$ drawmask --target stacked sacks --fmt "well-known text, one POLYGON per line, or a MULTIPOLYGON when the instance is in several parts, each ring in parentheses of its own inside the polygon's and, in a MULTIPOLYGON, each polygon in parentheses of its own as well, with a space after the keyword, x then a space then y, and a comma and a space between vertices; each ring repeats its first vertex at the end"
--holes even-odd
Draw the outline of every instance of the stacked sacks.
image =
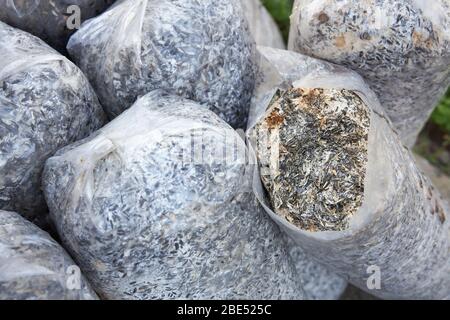
POLYGON ((37 38, 0 22, 0 90, 0 209, 17 211, 41 226, 45 225, 47 207, 40 189, 41 181, 41 174, 45 160, 63 146, 85 137, 105 123, 106 118, 93 90, 85 77, 77 67, 37 38))
POLYGON ((0 300, 92 300, 98 298, 81 274, 79 269, 65 251, 46 233, 16 213, 0 211, 0 300))
POLYGON ((66 52, 66 45, 69 38, 76 30, 78 23, 93 17, 106 10, 115 0, 56 0, 52 1, 36 0, 0 0, 0 20, 12 26, 28 32, 40 38, 62 53, 66 52))
POLYGON ((47 161, 43 182, 47 201, 60 236, 101 297, 109 299, 159 299, 164 298, 219 299, 303 299, 303 292, 285 248, 285 244, 279 230, 257 204, 251 189, 253 166, 246 161, 246 147, 241 137, 216 115, 196 103, 158 90, 143 97, 127 111, 90 137, 63 149, 47 161))
POLYGON ((163 89, 206 105, 223 119, 235 128, 245 128, 255 77, 255 47, 239 0, 216 1, 212 0, 122 0, 105 13, 85 23, 79 31, 72 36, 67 47, 71 56, 89 78, 110 118, 115 117, 131 106, 137 98, 155 89, 163 89))

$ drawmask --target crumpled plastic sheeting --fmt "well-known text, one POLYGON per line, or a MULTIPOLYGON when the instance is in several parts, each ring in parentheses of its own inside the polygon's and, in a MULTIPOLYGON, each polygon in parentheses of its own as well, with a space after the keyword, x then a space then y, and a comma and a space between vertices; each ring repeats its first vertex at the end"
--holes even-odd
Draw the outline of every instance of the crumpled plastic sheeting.
POLYGON ((368 145, 368 158, 364 188, 364 200, 358 212, 350 218, 349 229, 342 231, 310 232, 299 229, 272 211, 265 196, 258 171, 254 177, 254 187, 255 193, 268 214, 292 239, 317 260, 343 275, 353 284, 366 291, 381 298, 390 299, 450 299, 450 261, 448 253, 450 249, 450 226, 449 207, 426 177, 418 169, 410 152, 404 147, 375 95, 364 82, 362 78, 342 67, 323 62, 309 58, 293 52, 264 48, 259 52, 265 52, 264 56, 272 63, 267 64, 267 70, 274 67, 279 70, 279 79, 270 77, 266 86, 262 85, 253 106, 255 123, 259 117, 263 116, 273 94, 266 90, 277 83, 281 89, 291 86, 295 88, 324 88, 345 89, 355 92, 364 102, 371 112, 368 145), (380 289, 369 290, 367 283, 369 277, 375 269, 380 271, 380 289), (280 78, 286 81, 279 82, 280 78))
POLYGON ((43 227, 46 225, 47 209, 41 189, 41 174, 45 160, 60 148, 87 136, 105 123, 106 117, 93 90, 85 77, 77 67, 37 38, 0 22, 0 190, 0 209, 16 211, 43 227))
POLYGON ((418 135, 450 83, 450 2, 446 0, 385 0, 369 1, 347 0, 340 1, 318 0, 297 0, 294 5, 289 44, 289 49, 311 56, 327 60, 351 68, 363 76, 369 85, 376 93, 404 143, 409 147, 413 146, 418 135))
MULTIPOLYGON (((257 85, 251 107, 249 123, 249 133, 260 117, 264 115, 265 110, 278 88, 282 88, 289 85, 307 75, 313 70, 319 72, 327 68, 328 64, 316 59, 304 56, 291 52, 260 46, 258 48, 260 56, 260 72, 257 85)), ((321 264, 312 259, 310 254, 292 241, 287 236, 286 239, 289 253, 296 266, 298 274, 304 284, 304 290, 308 299, 321 300, 331 300, 338 299, 347 287, 347 281, 330 270, 321 264)))
POLYGON ((81 274, 79 269, 61 246, 46 233, 14 212, 0 211, 0 300, 88 300, 99 299, 81 274))
POLYGON ((156 90, 139 99, 135 105, 89 138, 63 149, 47 161, 43 181, 46 197, 59 234, 98 293, 105 299, 303 299, 303 293, 292 263, 288 257, 281 232, 255 201, 251 186, 253 167, 244 162, 245 143, 235 131, 212 112, 197 103, 156 90))
POLYGON ((51 1, 47 0, 0 0, 0 20, 12 26, 28 32, 40 38, 62 53, 66 52, 66 45, 69 38, 77 29, 71 30, 67 27, 67 19, 71 16, 72 12, 67 12, 70 6, 75 5, 79 7, 82 21, 89 19, 99 14, 108 8, 115 0, 55 0, 51 1))
POLYGON ((250 30, 257 44, 258 45, 282 49, 286 49, 286 46, 280 31, 277 25, 270 14, 263 5, 260 0, 241 0, 242 5, 249 24, 250 30))
POLYGON ((235 128, 245 128, 247 119, 249 104, 254 87, 255 73, 255 46, 239 0, 226 0, 222 1, 208 0, 123 0, 118 2, 104 14, 85 23, 79 31, 73 35, 68 44, 68 50, 71 56, 90 79, 108 115, 113 118, 131 106, 137 98, 155 89, 163 89, 206 105, 213 111, 235 128))

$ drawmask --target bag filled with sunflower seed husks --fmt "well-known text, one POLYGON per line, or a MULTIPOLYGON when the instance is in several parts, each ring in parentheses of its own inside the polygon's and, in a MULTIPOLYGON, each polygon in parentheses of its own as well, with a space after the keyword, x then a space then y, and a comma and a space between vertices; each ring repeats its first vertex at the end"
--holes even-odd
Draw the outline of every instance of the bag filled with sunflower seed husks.
POLYGON ((289 45, 290 50, 345 66, 359 73, 376 94, 404 144, 408 147, 412 147, 433 110, 450 84, 450 2, 446 0, 385 0, 369 1, 347 0, 338 1, 318 0, 296 0, 291 18, 291 26, 289 45))
POLYGON ((256 73, 255 66, 256 56, 255 45, 244 14, 240 0, 123 0, 118 2, 103 14, 83 24, 80 30, 71 37, 67 47, 71 56, 89 78, 110 118, 114 118, 130 107, 138 98, 155 89, 162 89, 195 101, 208 107, 234 128, 246 128, 249 105, 254 87, 256 73))
POLYGON ((142 97, 128 110, 88 138, 63 149, 47 161, 43 181, 43 185, 51 216, 64 243, 101 297, 109 299, 304 299, 302 284, 288 255, 281 231, 259 205, 252 191, 253 164, 247 163, 246 145, 242 137, 209 109, 189 100, 157 90, 142 97))
POLYGON ((14 212, 0 211, 0 300, 94 300, 98 298, 82 274, 79 268, 61 246, 46 233, 33 224, 14 212))
POLYGON ((17 212, 42 227, 47 227, 47 208, 41 188, 41 175, 45 160, 60 148, 85 137, 102 126, 108 120, 92 88, 83 73, 70 61, 36 37, 0 22, 0 196, 0 209, 17 212))
POLYGON ((250 125, 247 133, 259 162, 259 169, 254 176, 254 190, 261 203, 269 214, 290 237, 310 255, 360 288, 381 298, 408 298, 441 299, 450 298, 449 257, 450 242, 449 213, 448 205, 417 167, 409 150, 404 147, 375 95, 356 73, 342 67, 292 52, 260 47, 261 65, 265 75, 258 87, 252 107, 250 125))

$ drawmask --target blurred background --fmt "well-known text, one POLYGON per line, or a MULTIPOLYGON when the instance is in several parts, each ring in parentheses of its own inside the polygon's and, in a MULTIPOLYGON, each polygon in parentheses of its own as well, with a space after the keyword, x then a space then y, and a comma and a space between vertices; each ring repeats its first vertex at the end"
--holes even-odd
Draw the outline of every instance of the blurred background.
MULTIPOLYGON (((427 124, 422 132, 414 149, 415 152, 423 157, 445 174, 450 175, 450 88, 435 110, 427 124)), ((261 0, 272 15, 279 26, 285 40, 287 41, 289 31, 290 21, 289 17, 291 13, 294 0, 261 0)))

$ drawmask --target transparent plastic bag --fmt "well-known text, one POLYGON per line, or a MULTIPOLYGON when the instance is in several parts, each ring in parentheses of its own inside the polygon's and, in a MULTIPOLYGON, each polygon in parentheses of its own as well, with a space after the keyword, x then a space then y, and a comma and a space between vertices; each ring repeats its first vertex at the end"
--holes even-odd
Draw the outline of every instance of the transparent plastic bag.
POLYGON ((80 70, 68 60, 35 37, 0 22, 0 102, 0 209, 16 211, 43 227, 46 225, 47 209, 41 189, 41 173, 45 160, 60 148, 87 136, 106 122, 106 117, 91 86, 80 70))
MULTIPOLYGON (((62 53, 66 52, 66 45, 71 34, 76 31, 76 26, 68 25, 68 19, 73 15, 80 15, 80 22, 84 21, 97 15, 107 9, 115 0, 58 0, 54 1, 42 0, 0 0, 0 20, 12 26, 28 32, 40 38, 45 41, 54 48, 62 53), (79 12, 71 10, 75 6, 79 7, 79 12)), ((75 22, 79 17, 73 16, 75 22)))
MULTIPOLYGON (((450 247, 448 205, 430 183, 417 168, 411 154, 402 144, 374 94, 357 74, 342 67, 291 52, 260 47, 262 69, 266 68, 266 76, 259 86, 251 112, 253 119, 248 134, 260 162, 260 171, 255 171, 254 182, 255 193, 265 209, 287 234, 309 254, 322 263, 344 276, 360 288, 382 298, 440 299, 449 298, 449 282, 448 271, 450 267, 449 251, 450 247), (279 183, 272 178, 275 169, 281 178, 288 174, 298 176, 297 182, 301 181, 305 163, 299 162, 298 171, 293 167, 286 168, 276 162, 283 158, 271 159, 268 163, 263 160, 267 158, 265 144, 260 142, 260 125, 274 119, 273 110, 284 115, 273 124, 272 133, 286 124, 289 115, 282 112, 284 106, 276 93, 280 90, 286 92, 292 91, 310 94, 305 101, 302 96, 294 98, 295 111, 308 106, 308 113, 320 128, 312 138, 318 139, 312 148, 313 152, 320 149, 320 145, 330 143, 318 138, 328 127, 336 124, 334 120, 330 121, 316 118, 320 111, 329 107, 333 109, 342 94, 352 97, 352 102, 364 106, 370 121, 367 137, 355 142, 365 145, 364 177, 360 176, 363 189, 362 200, 356 212, 346 217, 348 224, 345 228, 310 231, 297 226, 283 208, 273 210, 274 196, 281 197, 279 183), (373 283, 371 277, 374 272, 382 275, 373 283), (330 99, 316 99, 328 94, 335 95, 330 99), (278 185, 262 185, 261 179, 278 185), (316 105, 317 101, 326 101, 329 105, 323 103, 316 105), (268 189, 270 201, 264 194, 268 189), (312 111, 314 105, 319 111, 312 111)), ((347 196, 347 187, 339 189, 339 183, 345 182, 343 178, 322 183, 316 179, 318 194, 331 187, 341 196, 347 196)), ((353 105, 345 103, 333 110, 343 118, 351 116, 353 105)), ((334 175, 333 170, 342 170, 331 165, 316 165, 312 174, 325 172, 334 175)), ((352 155, 347 148, 341 148, 338 154, 348 154, 349 161, 355 161, 361 154, 352 155)), ((287 144, 280 137, 279 145, 282 157, 290 153, 282 148, 287 144)), ((296 123, 303 123, 302 128, 309 125, 304 118, 298 118, 296 123)), ((302 185, 295 185, 297 192, 303 192, 302 185)), ((291 155, 301 161, 304 154, 291 155)), ((299 211, 300 219, 311 219, 299 211)), ((298 198, 301 204, 309 200, 305 198, 298 198)), ((332 135, 331 143, 340 143, 332 135)), ((325 155, 331 159, 337 154, 325 155)), ((270 148, 275 149, 278 144, 272 144, 270 148)), ((296 135, 295 139, 303 138, 296 135)))
POLYGON ((104 14, 85 23, 79 31, 73 35, 68 44, 68 50, 71 56, 90 79, 108 115, 113 118, 131 106, 137 98, 155 89, 163 89, 206 105, 213 111, 235 128, 245 128, 255 77, 255 47, 239 0, 216 1, 212 0, 144 0, 126 1, 118 2, 104 14))
POLYGON ((345 66, 358 72, 377 95, 405 145, 411 148, 434 108, 450 84, 450 3, 446 0, 385 0, 365 2, 354 0, 347 0, 331 2, 327 0, 297 0, 294 5, 289 44, 288 49, 345 66))
POLYGON ((270 14, 263 5, 260 0, 241 0, 242 5, 252 34, 255 40, 257 45, 265 46, 274 48, 285 49, 286 47, 283 37, 277 25, 270 14))
POLYGON ((289 237, 290 236, 284 235, 289 255, 295 265, 297 275, 300 281, 303 285, 303 292, 304 290, 306 300, 339 300, 347 287, 348 283, 343 277, 335 273, 334 269, 324 266, 323 264, 318 262, 300 246, 289 237))
POLYGON ((84 278, 79 269, 61 246, 46 233, 16 213, 4 211, 0 211, 0 300, 92 300, 99 299, 84 278))
POLYGON ((253 169, 246 162, 246 146, 241 137, 228 125, 206 108, 194 102, 156 90, 142 97, 128 110, 88 138, 63 149, 47 161, 43 180, 43 184, 51 215, 61 237, 100 296, 107 299, 303 299, 302 286, 295 274, 295 268, 288 257, 282 235, 278 228, 258 205, 251 188, 253 169))

